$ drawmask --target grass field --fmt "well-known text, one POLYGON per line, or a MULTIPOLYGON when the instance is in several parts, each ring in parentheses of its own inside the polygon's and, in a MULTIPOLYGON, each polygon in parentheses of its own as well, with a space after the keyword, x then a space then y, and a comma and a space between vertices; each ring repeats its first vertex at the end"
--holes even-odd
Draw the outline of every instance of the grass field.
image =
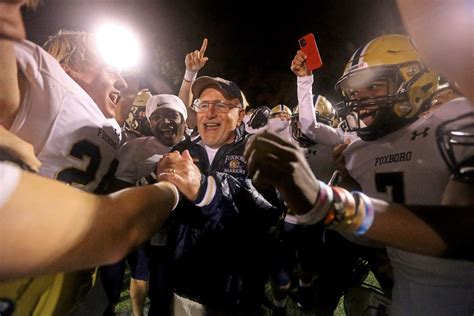
MULTIPOLYGON (((117 305, 115 310, 118 316, 132 316, 132 314, 129 296, 128 288, 130 277, 128 269, 125 278, 124 285, 119 304, 117 305)), ((290 299, 288 299, 287 306, 287 316, 304 316, 317 315, 317 312, 304 312, 300 311, 294 302, 290 299)), ((341 316, 346 315, 343 304, 343 297, 340 298, 339 304, 337 308, 334 313, 335 316, 341 316)), ((373 286, 380 287, 376 279, 372 273, 369 274, 364 282, 373 286)), ((271 316, 271 311, 266 308, 265 315, 271 316)), ((145 316, 148 309, 148 298, 147 300, 147 305, 145 308, 145 316)), ((270 293, 270 289, 268 285, 267 292, 270 293)))

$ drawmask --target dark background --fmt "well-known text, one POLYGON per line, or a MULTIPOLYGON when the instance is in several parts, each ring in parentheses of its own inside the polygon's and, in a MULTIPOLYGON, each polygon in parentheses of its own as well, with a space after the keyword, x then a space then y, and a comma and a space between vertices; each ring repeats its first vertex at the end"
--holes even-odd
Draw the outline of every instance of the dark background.
POLYGON ((143 79, 142 84, 159 93, 177 93, 184 71, 184 58, 186 53, 199 48, 205 36, 210 40, 206 54, 210 59, 199 75, 219 76, 236 82, 246 94, 252 107, 264 105, 271 107, 279 103, 284 103, 292 107, 296 105, 296 79, 289 68, 292 59, 298 48, 298 38, 310 32, 314 33, 324 65, 317 71, 313 91, 327 96, 332 102, 336 101, 334 84, 342 73, 345 63, 356 49, 373 38, 382 34, 405 33, 395 2, 391 0, 351 0, 273 1, 147 0, 43 0, 34 12, 25 12, 25 21, 29 39, 42 45, 49 35, 55 33, 60 29, 92 31, 104 20, 117 20, 132 27, 139 34, 146 51, 144 64, 137 70, 143 79))

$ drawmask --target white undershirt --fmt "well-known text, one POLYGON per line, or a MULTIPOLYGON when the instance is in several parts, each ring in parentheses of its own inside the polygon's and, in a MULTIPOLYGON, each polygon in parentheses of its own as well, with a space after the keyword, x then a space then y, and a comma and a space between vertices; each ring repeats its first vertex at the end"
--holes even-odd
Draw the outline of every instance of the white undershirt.
POLYGON ((218 151, 218 147, 217 149, 211 148, 205 145, 204 146, 204 147, 208 156, 209 164, 212 164, 213 161, 217 151, 218 151))

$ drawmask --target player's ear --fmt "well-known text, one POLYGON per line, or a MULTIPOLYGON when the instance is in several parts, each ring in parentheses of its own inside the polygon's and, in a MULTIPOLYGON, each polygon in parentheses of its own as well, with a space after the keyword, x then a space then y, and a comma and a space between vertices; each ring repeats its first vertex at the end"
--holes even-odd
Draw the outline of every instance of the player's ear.
POLYGON ((84 72, 77 68, 69 64, 63 63, 61 65, 65 72, 74 80, 79 83, 80 82, 84 79, 84 72))
POLYGON ((64 70, 69 76, 73 77, 73 74, 75 71, 69 64, 63 63, 61 65, 64 70))
POLYGON ((66 73, 72 77, 73 77, 75 73, 82 72, 86 69, 86 66, 84 65, 76 65, 68 63, 61 63, 61 67, 65 70, 66 73))

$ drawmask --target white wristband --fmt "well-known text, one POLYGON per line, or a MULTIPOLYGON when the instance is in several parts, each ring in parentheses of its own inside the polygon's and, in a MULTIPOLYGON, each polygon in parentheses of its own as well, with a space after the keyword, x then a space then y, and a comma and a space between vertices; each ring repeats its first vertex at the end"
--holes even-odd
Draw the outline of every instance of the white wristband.
POLYGON ((191 71, 186 69, 184 76, 184 80, 189 82, 193 82, 196 78, 197 76, 197 72, 191 71))
POLYGON ((215 179, 211 176, 208 176, 207 180, 207 184, 206 191, 202 200, 196 203, 195 201, 195 206, 201 207, 206 206, 210 204, 214 198, 216 194, 216 183, 215 179))
POLYGON ((311 225, 315 224, 323 220, 327 213, 329 212, 333 202, 333 190, 329 187, 323 182, 319 181, 320 186, 319 190, 319 194, 314 206, 310 211, 302 215, 295 215, 298 220, 299 224, 311 225))
POLYGON ((171 210, 171 211, 175 209, 178 204, 180 199, 180 195, 179 191, 175 185, 170 182, 166 181, 162 181, 158 182, 150 185, 152 185, 158 187, 165 185, 165 186, 169 186, 173 191, 175 199, 174 204, 171 210))
POLYGON ((178 204, 180 199, 180 195, 178 190, 176 186, 175 185, 170 183, 172 188, 173 188, 175 196, 175 202, 172 209, 173 211, 177 206, 178 204))

